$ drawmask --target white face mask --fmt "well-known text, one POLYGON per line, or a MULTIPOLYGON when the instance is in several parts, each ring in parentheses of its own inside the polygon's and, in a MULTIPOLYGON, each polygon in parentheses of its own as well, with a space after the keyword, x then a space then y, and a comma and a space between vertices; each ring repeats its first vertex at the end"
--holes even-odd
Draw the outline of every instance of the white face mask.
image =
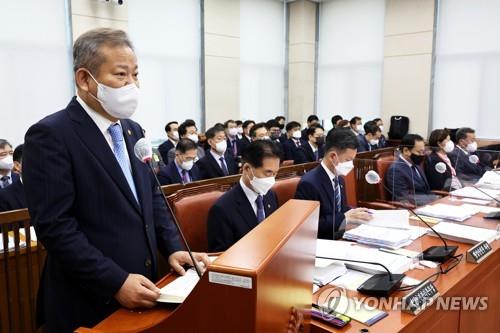
POLYGON ((237 129, 237 133, 239 134, 243 134, 243 128, 242 127, 238 127, 237 129))
POLYGON ((361 133, 364 132, 364 129, 362 124, 356 126, 357 131, 361 133))
POLYGON ((100 83, 88 72, 91 77, 96 83, 98 86, 97 93, 97 97, 89 94, 102 104, 101 105, 106 112, 113 117, 119 119, 128 119, 134 114, 138 106, 139 94, 139 89, 135 83, 132 83, 119 88, 110 87, 100 83))
POLYGON ((188 138, 189 139, 195 142, 196 143, 198 143, 198 135, 196 134, 191 134, 187 136, 188 138))
POLYGON ((377 139, 372 139, 369 141, 370 145, 377 145, 379 144, 379 140, 377 139))
POLYGON ((228 131, 229 135, 232 136, 236 136, 238 133, 238 129, 236 128, 229 128, 228 131))
POLYGON ((172 138, 174 141, 178 141, 179 139, 179 135, 178 131, 174 131, 173 133, 172 131, 172 138))
POLYGON ((263 136, 265 137, 261 137, 260 140, 270 140, 270 137, 268 136, 263 136))
POLYGON ((267 193, 272 187, 275 183, 275 177, 271 177, 259 178, 254 175, 252 170, 253 179, 250 179, 250 183, 255 192, 263 196, 267 194, 267 193))
POLYGON ((477 149, 477 142, 474 141, 474 142, 468 144, 466 148, 466 150, 470 153, 474 153, 477 149))
POLYGON ((215 149, 217 152, 218 153, 222 155, 223 154, 224 154, 227 148, 227 144, 226 140, 224 140, 217 143, 215 149))
POLYGON ((379 126, 381 132, 383 132, 384 128, 384 126, 382 125, 379 126))
POLYGON ((451 153, 454 149, 454 144, 450 139, 446 144, 444 148, 443 148, 446 153, 451 153))
POLYGON ((190 171, 192 168, 194 164, 194 160, 191 160, 187 161, 183 161, 180 166, 183 170, 190 171))
POLYGON ((7 155, 5 158, 1 159, 0 160, 0 170, 12 170, 13 166, 14 166, 13 157, 12 155, 7 155))
POLYGON ((292 134, 292 137, 296 139, 300 139, 302 135, 301 132, 302 131, 296 130, 298 131, 294 131, 292 134))
POLYGON ((345 176, 354 168, 353 161, 345 161, 347 162, 342 162, 335 166, 335 170, 337 175, 340 176, 345 176))

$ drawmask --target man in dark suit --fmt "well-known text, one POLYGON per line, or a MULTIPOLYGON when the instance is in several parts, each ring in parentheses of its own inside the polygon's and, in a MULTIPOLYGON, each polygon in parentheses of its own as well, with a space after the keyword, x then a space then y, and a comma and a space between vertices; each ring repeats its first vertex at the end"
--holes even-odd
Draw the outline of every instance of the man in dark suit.
POLYGON ((374 121, 369 121, 364 124, 364 134, 358 134, 358 140, 360 144, 358 150, 358 152, 372 151, 378 149, 379 141, 381 135, 381 131, 374 121))
POLYGON ((242 127, 243 131, 241 139, 238 140, 238 150, 241 156, 242 154, 243 156, 244 151, 246 148, 251 142, 250 131, 255 124, 256 123, 252 120, 247 120, 243 122, 242 127))
POLYGON ((385 176, 385 183, 390 192, 389 194, 392 200, 408 203, 419 206, 424 205, 437 199, 438 197, 432 193, 424 171, 422 167, 422 163, 425 158, 425 147, 424 140, 419 134, 408 134, 403 137, 401 144, 401 154, 391 165, 387 170, 385 176))
POLYGON ((286 126, 287 140, 283 142, 282 147, 283 145, 284 160, 295 160, 296 153, 299 147, 301 147, 303 143, 301 139, 300 123, 294 121, 290 121, 286 126))
POLYGON ((165 127, 165 131, 167 135, 168 139, 160 145, 158 146, 158 150, 161 156, 163 162, 166 166, 169 163, 168 158, 168 153, 170 149, 175 148, 179 139, 178 126, 178 122, 176 121, 170 121, 165 127))
POLYGON ((20 177, 16 172, 11 172, 14 166, 13 155, 14 151, 12 145, 6 140, 0 138, 0 189, 5 188, 18 181, 20 177))
POLYGON ((231 149, 232 154, 235 161, 237 163, 241 154, 239 151, 238 142, 238 134, 237 125, 235 121, 233 120, 227 120, 224 124, 225 134, 226 132, 227 143, 227 147, 231 149))
POLYGON ((318 238, 325 239, 337 239, 341 238, 344 232, 346 222, 353 221, 366 221, 372 218, 366 208, 358 208, 352 209, 347 204, 344 178, 353 168, 353 161, 356 155, 357 148, 359 144, 355 135, 348 129, 336 129, 327 138, 325 148, 325 155, 320 165, 305 174, 299 182, 295 195, 296 199, 320 201, 320 207, 318 233, 318 238))
MULTIPOLYGON (((15 181, 10 185, 5 188, 0 189, 0 212, 13 210, 22 209, 27 207, 25 196, 23 183, 21 177, 16 181, 15 181)), ((23 146, 22 144, 15 148, 13 155, 14 166, 14 170, 20 174, 22 174, 22 160, 23 146)))
MULTIPOLYGON (((178 131, 180 139, 184 139, 186 138, 192 140, 196 144, 198 144, 199 137, 198 136, 198 130, 195 122, 191 119, 187 119, 182 123, 178 126, 178 131)), ((168 153, 168 165, 175 159, 176 155, 176 149, 172 148, 168 153)), ((197 146, 197 160, 203 158, 205 155, 205 150, 202 146, 197 146)))
POLYGON ((474 129, 465 127, 456 131, 456 147, 449 155, 450 160, 456 171, 457 176, 464 184, 464 185, 477 182, 487 170, 491 169, 485 165, 483 165, 476 154, 477 148, 477 144, 474 129))
POLYGON ((309 115, 307 119, 307 128, 303 129, 301 133, 302 134, 301 139, 306 142, 308 139, 307 129, 308 129, 313 126, 318 125, 319 125, 319 118, 315 115, 309 115))
POLYGON ((295 164, 299 164, 317 161, 319 161, 323 158, 324 152, 324 129, 319 125, 315 125, 307 128, 307 134, 308 140, 299 147, 296 151, 294 160, 295 164))
POLYGON ((385 148, 386 144, 386 138, 383 134, 384 130, 384 124, 382 119, 380 118, 376 118, 373 120, 380 129, 381 133, 382 133, 379 139, 378 149, 379 148, 385 148))
POLYGON ((231 150, 227 148, 227 142, 224 127, 220 125, 217 125, 207 130, 206 135, 207 141, 210 147, 205 156, 196 163, 200 171, 201 179, 208 179, 233 175, 238 173, 238 167, 234 160, 233 155, 231 150))
POLYGON ((173 162, 166 166, 160 168, 158 175, 158 179, 162 185, 177 184, 181 183, 186 184, 195 181, 200 180, 200 173, 197 166, 194 163, 197 156, 197 145, 191 139, 181 139, 176 146, 176 156, 173 162))
MULTIPOLYGON (((66 108, 43 119, 29 129, 25 136, 23 176, 29 212, 39 240, 48 252, 40 283, 37 310, 38 326, 43 325, 44 332, 71 332, 81 326, 92 327, 123 305, 128 308, 153 307, 160 291, 151 281, 157 280, 157 253, 158 249, 176 272, 184 274, 182 265, 191 263, 188 253, 184 251, 178 234, 148 167, 134 156, 134 145, 143 135, 143 129, 136 123, 128 119, 135 111, 138 101, 137 61, 132 45, 124 31, 101 28, 83 33, 75 42, 73 52, 77 96, 72 99, 66 108)), ((196 259, 208 264, 207 254, 195 254, 196 259)))
POLYGON ((270 190, 274 183, 275 177, 279 169, 281 152, 277 146, 268 140, 258 140, 251 143, 247 148, 243 156, 243 171, 240 181, 232 189, 221 196, 211 208, 208 215, 207 224, 209 251, 213 252, 224 251, 234 244, 278 208, 278 202, 276 194, 270 190))

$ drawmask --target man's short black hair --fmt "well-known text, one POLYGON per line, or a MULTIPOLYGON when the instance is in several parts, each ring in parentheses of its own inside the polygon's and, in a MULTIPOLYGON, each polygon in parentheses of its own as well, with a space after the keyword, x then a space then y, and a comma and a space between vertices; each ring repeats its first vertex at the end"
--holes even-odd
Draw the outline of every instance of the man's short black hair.
POLYGON ((225 130, 222 124, 216 124, 216 125, 206 131, 205 135, 207 139, 213 139, 218 133, 222 132, 226 131, 225 130))
POLYGON ((224 128, 228 128, 228 125, 231 123, 236 123, 234 120, 230 119, 226 121, 225 121, 223 125, 224 125, 224 128))
POLYGON ((374 121, 369 121, 365 123, 363 127, 364 127, 365 134, 370 134, 374 135, 378 132, 381 132, 380 127, 376 125, 376 122, 374 121))
POLYGON ((235 122, 238 127, 242 125, 244 123, 240 120, 236 120, 235 122))
POLYGON ((356 121, 361 121, 361 118, 357 116, 356 116, 352 118, 351 117, 350 124, 352 125, 354 125, 358 122, 356 121))
POLYGON ((7 145, 12 148, 12 146, 8 141, 4 139, 0 139, 0 149, 4 149, 7 145))
POLYGON ((178 124, 178 122, 176 121, 171 121, 167 123, 165 127, 165 132, 167 132, 167 133, 171 131, 172 128, 171 127, 172 124, 178 124))
POLYGON ((20 144, 14 149, 13 156, 13 160, 16 162, 22 163, 23 148, 24 144, 20 144))
POLYGON ((381 118, 376 118, 372 120, 375 122, 375 123, 379 121, 383 121, 382 120, 381 118))
POLYGON ((286 120, 287 119, 283 116, 277 116, 276 115, 275 120, 278 122, 282 120, 286 120))
POLYGON ((247 120, 243 122, 242 127, 244 129, 246 129, 249 125, 253 124, 254 126, 255 122, 256 121, 251 120, 247 120))
POLYGON ((186 138, 182 139, 180 139, 176 146, 175 150, 180 153, 183 154, 190 150, 197 150, 197 145, 193 140, 186 138))
POLYGON ((271 119, 266 122, 266 128, 269 129, 274 128, 272 127, 279 128, 280 126, 280 125, 277 120, 273 119, 271 119))
POLYGON ((355 134, 348 128, 336 128, 328 134, 326 140, 325 149, 325 153, 333 149, 339 151, 343 151, 347 149, 357 149, 359 146, 359 142, 355 134))
POLYGON ((244 152, 243 151, 242 161, 248 163, 255 168, 262 167, 264 158, 277 158, 281 160, 283 155, 281 149, 277 144, 267 140, 257 140, 251 142, 246 148, 244 152))
POLYGON ((319 118, 315 115, 309 115, 307 119, 307 123, 309 123, 313 121, 319 121, 319 118))
POLYGON ((424 141, 423 137, 417 134, 406 134, 402 139, 401 143, 401 147, 403 148, 405 147, 409 149, 413 149, 416 143, 417 142, 424 141))
POLYGON ((179 136, 181 137, 187 134, 187 128, 190 127, 194 127, 197 129, 194 121, 190 119, 188 119, 179 125, 178 130, 179 136))
POLYGON ((340 115, 335 115, 331 118, 331 122, 334 127, 339 120, 343 120, 343 117, 340 115))
POLYGON ((321 125, 317 124, 318 125, 314 125, 306 129, 306 134, 308 138, 310 134, 311 135, 314 136, 315 133, 317 129, 322 129, 324 132, 324 128, 321 125))
POLYGON ((297 128, 298 126, 299 130, 301 128, 301 124, 299 122, 295 121, 290 121, 286 126, 286 130, 287 132, 293 129, 293 128, 297 128))
POLYGON ((256 137, 256 131, 261 128, 266 128, 267 131, 267 127, 265 123, 261 122, 256 124, 251 128, 250 133, 250 137, 252 138, 256 137))
MULTIPOLYGON (((468 134, 470 133, 473 134, 475 133, 475 130, 471 128, 467 127, 463 127, 459 129, 458 129, 456 133, 456 142, 457 142, 461 139, 466 139, 468 134)), ((1 144, 0 146, 1 148, 1 144)))

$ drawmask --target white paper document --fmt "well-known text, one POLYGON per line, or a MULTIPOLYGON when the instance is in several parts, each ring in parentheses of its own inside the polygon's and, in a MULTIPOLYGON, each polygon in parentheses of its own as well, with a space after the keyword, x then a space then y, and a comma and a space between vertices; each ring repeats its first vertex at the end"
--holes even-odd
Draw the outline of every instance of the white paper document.
POLYGON ((406 210, 371 210, 372 220, 367 222, 359 221, 355 221, 351 223, 360 224, 366 224, 372 226, 401 229, 410 229, 409 218, 409 212, 406 210))
POLYGON ((393 249, 397 249, 410 244, 412 239, 412 231, 403 229, 399 229, 379 227, 366 224, 363 224, 355 228, 348 230, 344 233, 343 238, 349 240, 364 244, 380 247, 385 247, 393 249))
POLYGON ((179 277, 164 287, 160 291, 160 296, 157 300, 157 302, 172 303, 182 303, 187 297, 194 288, 199 281, 199 277, 194 269, 189 269, 184 276, 179 277))
MULTIPOLYGON (((453 240, 459 242, 471 244, 475 244, 482 241, 486 241, 491 243, 497 236, 497 231, 493 229, 489 229, 476 227, 453 223, 445 222, 441 222, 433 227, 443 238, 453 240)), ((429 231, 429 235, 437 237, 432 231, 429 231)))
POLYGON ((415 211, 420 215, 423 215, 438 218, 451 220, 460 222, 464 221, 474 215, 479 213, 480 209, 476 206, 470 205, 462 205, 458 206, 439 203, 438 204, 428 205, 419 208, 415 211))
POLYGON ((467 186, 460 189, 453 191, 450 192, 451 195, 455 196, 471 198, 490 201, 493 199, 489 196, 491 196, 497 199, 500 199, 500 190, 488 189, 481 188, 482 191, 487 193, 488 195, 485 194, 475 188, 470 186, 467 186))

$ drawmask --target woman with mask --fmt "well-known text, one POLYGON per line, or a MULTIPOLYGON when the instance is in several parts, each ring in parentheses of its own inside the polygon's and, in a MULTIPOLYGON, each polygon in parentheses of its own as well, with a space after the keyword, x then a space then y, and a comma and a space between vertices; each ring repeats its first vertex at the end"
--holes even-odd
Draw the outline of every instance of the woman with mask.
POLYGON ((324 147, 323 147, 325 139, 324 134, 324 129, 319 125, 315 125, 308 128, 306 132, 308 138, 307 142, 298 147, 295 154, 294 163, 297 164, 307 163, 316 161, 320 161, 323 157, 324 153, 324 147))
POLYGON ((425 159, 425 173, 428 179, 429 185, 432 190, 441 190, 448 191, 458 189, 463 186, 457 177, 455 169, 447 155, 454 150, 454 145, 450 138, 449 131, 442 129, 437 129, 432 131, 429 137, 428 143, 432 150, 431 154, 425 159))

